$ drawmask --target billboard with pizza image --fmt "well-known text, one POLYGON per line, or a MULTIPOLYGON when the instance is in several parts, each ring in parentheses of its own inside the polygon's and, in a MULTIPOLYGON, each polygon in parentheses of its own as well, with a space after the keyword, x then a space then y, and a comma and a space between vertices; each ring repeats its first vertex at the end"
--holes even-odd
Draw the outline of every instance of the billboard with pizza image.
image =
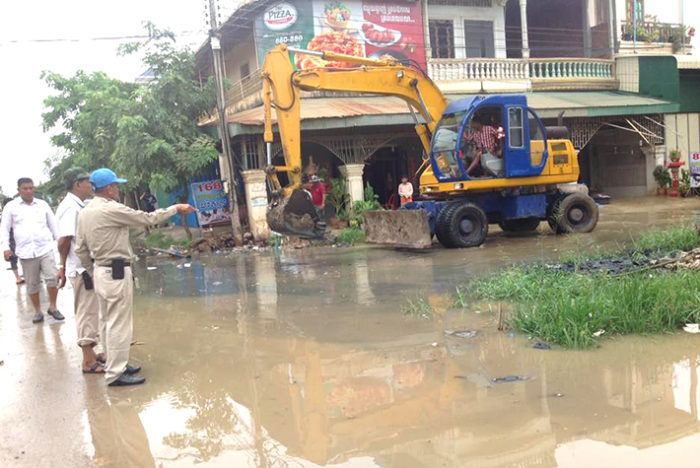
MULTIPOLYGON (((334 52, 376 59, 392 57, 404 63, 413 62, 425 69, 425 54, 422 12, 420 1, 386 2, 354 0, 315 0, 312 2, 287 2, 283 4, 294 6, 299 17, 292 21, 285 18, 285 8, 279 8, 275 5, 268 9, 263 17, 256 22, 259 51, 262 63, 265 52, 283 41, 295 46, 312 50, 334 52), (311 22, 303 21, 304 26, 311 24, 312 28, 311 32, 302 33, 300 26, 294 27, 288 23, 299 24, 302 13, 310 14, 311 22), (270 31, 270 20, 274 20, 273 27, 282 27, 280 31, 270 31), (286 29, 295 29, 296 34, 280 33, 286 29), (308 7, 303 12, 300 5, 295 5, 303 3, 308 7), (269 40, 273 35, 275 40, 269 40)), ((298 53, 293 59, 296 69, 329 68, 347 68, 355 65, 345 63, 326 61, 318 57, 298 53)))

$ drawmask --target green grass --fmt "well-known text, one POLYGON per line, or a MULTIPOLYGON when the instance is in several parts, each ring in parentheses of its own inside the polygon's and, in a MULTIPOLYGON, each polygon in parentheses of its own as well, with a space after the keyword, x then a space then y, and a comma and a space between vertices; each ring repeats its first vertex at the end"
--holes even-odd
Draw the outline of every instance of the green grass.
POLYGON ((146 236, 145 241, 146 246, 153 248, 166 249, 173 245, 183 248, 190 248, 191 244, 189 240, 176 241, 171 237, 161 232, 152 232, 146 236))
MULTIPOLYGON (((603 337, 620 334, 645 334, 675 332, 685 324, 700 321, 700 271, 689 270, 679 271, 652 270, 633 272, 618 277, 601 272, 589 274, 567 272, 549 268, 543 264, 513 266, 486 278, 473 281, 466 286, 458 289, 457 303, 466 304, 465 295, 481 300, 506 301, 514 304, 514 312, 508 323, 519 331, 550 343, 578 349, 592 347, 602 338, 596 334, 604 330, 603 337)), ((632 250, 621 254, 601 251, 585 254, 568 255, 565 261, 579 263, 591 259, 652 254, 658 257, 677 250, 690 250, 698 246, 698 234, 693 226, 681 226, 651 232, 641 237, 632 250)))
POLYGON ((634 251, 638 253, 668 253, 674 251, 688 251, 697 247, 700 242, 696 226, 691 225, 680 225, 667 228, 654 230, 644 234, 639 240, 634 243, 634 251))
POLYGON ((414 298, 410 298, 402 305, 401 310, 404 315, 427 319, 432 318, 434 311, 432 307, 420 296, 422 295, 418 295, 414 298))
POLYGON ((356 227, 351 227, 342 230, 338 235, 335 240, 337 243, 348 244, 353 245, 357 243, 363 243, 365 240, 365 235, 364 231, 356 227))

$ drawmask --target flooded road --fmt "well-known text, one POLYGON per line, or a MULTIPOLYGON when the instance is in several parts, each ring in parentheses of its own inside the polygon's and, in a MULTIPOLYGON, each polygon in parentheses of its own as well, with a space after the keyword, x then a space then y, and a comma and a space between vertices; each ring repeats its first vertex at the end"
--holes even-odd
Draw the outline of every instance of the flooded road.
POLYGON ((700 201, 652 199, 621 201, 602 208, 598 229, 590 235, 556 237, 542 224, 538 235, 514 238, 493 231, 483 248, 413 252, 371 248, 327 248, 203 257, 190 261, 139 262, 140 291, 135 301, 135 340, 131 361, 144 366, 145 386, 107 389, 101 377, 81 375, 70 293, 58 296, 67 322, 32 325, 24 291, 16 292, 10 272, 0 274, 0 360, 0 467, 404 467, 697 467, 700 454, 700 337, 695 335, 614 338, 593 351, 536 350, 526 337, 496 330, 496 316, 484 306, 468 312, 452 310, 448 295, 470 278, 514 262, 555 258, 572 250, 622 246, 652 227, 700 219, 700 201), (438 313, 431 321, 401 313, 407 300, 423 296, 438 313), (479 332, 471 339, 444 335, 443 329, 473 329, 479 332))

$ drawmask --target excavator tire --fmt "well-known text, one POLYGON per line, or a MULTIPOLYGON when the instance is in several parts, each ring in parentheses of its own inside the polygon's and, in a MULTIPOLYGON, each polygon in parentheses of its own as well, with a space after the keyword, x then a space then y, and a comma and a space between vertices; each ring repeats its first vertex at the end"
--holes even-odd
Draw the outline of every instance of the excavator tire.
POLYGON ((452 211, 461 203, 457 202, 453 202, 444 207, 438 214, 435 221, 435 234, 439 242, 445 247, 452 248, 451 240, 448 235, 449 224, 448 220, 450 219, 452 211))
POLYGON ((502 230, 506 232, 519 233, 531 232, 537 230, 540 223, 540 219, 535 217, 530 218, 503 220, 498 223, 502 230))
POLYGON ((290 196, 271 206, 267 213, 267 221, 270 229, 280 234, 297 236, 305 238, 323 238, 325 233, 326 223, 322 221, 317 213, 309 195, 301 189, 297 189, 292 192, 290 196))
POLYGON ((590 196, 580 193, 572 193, 555 203, 549 221, 550 225, 556 233, 587 233, 593 231, 597 225, 599 214, 598 208, 595 202, 590 196))
POLYGON ((445 215, 445 227, 448 243, 445 247, 452 248, 462 248, 479 246, 485 241, 488 231, 488 220, 484 211, 478 206, 472 203, 464 202, 448 207, 449 211, 445 215))

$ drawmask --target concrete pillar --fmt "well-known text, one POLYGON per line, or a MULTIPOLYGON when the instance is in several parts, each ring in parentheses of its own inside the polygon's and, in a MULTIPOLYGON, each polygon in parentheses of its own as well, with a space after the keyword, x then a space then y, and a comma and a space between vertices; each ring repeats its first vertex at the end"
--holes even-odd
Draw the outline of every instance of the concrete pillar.
POLYGON ((592 37, 589 16, 590 5, 588 0, 584 0, 582 3, 582 22, 584 49, 584 57, 590 58, 592 54, 592 37))
POLYGON ((269 228, 266 220, 267 204, 266 177, 264 171, 260 169, 242 171, 242 175, 245 185, 246 203, 247 207, 250 230, 256 241, 268 239, 269 235, 269 228))
POLYGON ((364 164, 347 164, 340 168, 342 173, 346 177, 347 190, 350 195, 353 204, 357 201, 362 201, 364 198, 363 176, 364 164))
POLYGON ((522 50, 522 57, 526 59, 530 57, 529 41, 528 37, 527 14, 527 0, 519 0, 521 21, 521 28, 522 50))

